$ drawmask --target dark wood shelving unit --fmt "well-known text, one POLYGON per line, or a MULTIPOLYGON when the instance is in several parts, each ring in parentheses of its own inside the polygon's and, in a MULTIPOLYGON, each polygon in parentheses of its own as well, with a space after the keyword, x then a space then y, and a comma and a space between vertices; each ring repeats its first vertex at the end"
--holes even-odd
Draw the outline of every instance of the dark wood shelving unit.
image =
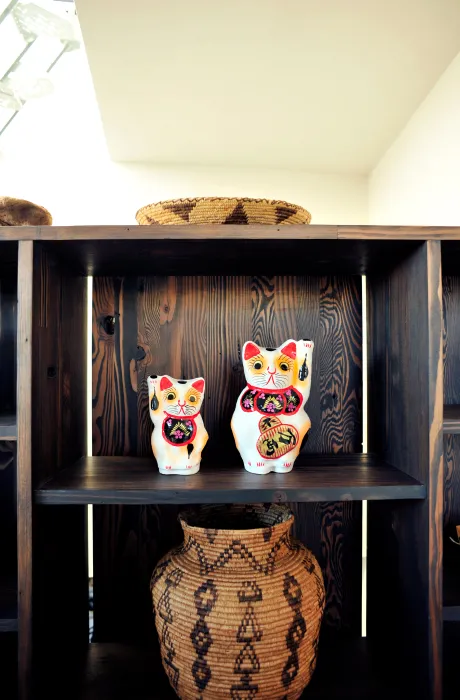
POLYGON ((18 244, 13 241, 0 246, 0 652, 5 660, 11 656, 11 650, 14 646, 18 626, 17 560, 16 531, 16 487, 15 461, 17 434, 16 415, 16 352, 17 312, 16 308, 17 282, 18 244))
MULTIPOLYGON (((460 546, 457 542, 456 535, 456 527, 449 528, 445 534, 444 543, 443 582, 443 616, 444 622, 455 622, 460 623, 460 546)), ((448 520, 446 525, 450 526, 448 520)))
POLYGON ((0 652, 2 675, 1 674, 2 692, 2 696, 14 700, 17 696, 16 688, 18 684, 17 673, 17 632, 6 632, 0 633, 0 652))
MULTIPOLYGON (((460 640, 460 547, 452 542, 449 537, 452 529, 460 523, 460 380, 459 376, 460 360, 460 353, 456 345, 460 340, 460 278, 458 274, 458 264, 460 253, 459 241, 451 241, 443 244, 443 291, 444 393, 444 517, 445 534, 444 542, 443 585, 443 621, 448 632, 445 636, 446 642, 446 664, 452 665, 455 655, 455 650, 451 648, 453 639, 460 640)), ((455 697, 458 693, 458 684, 455 692, 453 687, 454 675, 451 670, 447 675, 446 697, 455 697)))
POLYGON ((460 377, 460 350, 457 345, 460 341, 460 278, 458 274, 460 255, 459 241, 446 241, 442 246, 443 278, 443 332, 444 380, 443 384, 444 398, 444 531, 443 592, 444 647, 444 678, 445 700, 452 700, 458 696, 458 655, 460 647, 460 547, 451 540, 450 535, 454 536, 456 525, 460 526, 460 377))
POLYGON ((444 433, 453 435, 454 434, 460 434, 460 405, 445 405, 444 408, 444 414, 443 427, 444 433))
POLYGON ((448 566, 444 566, 443 607, 443 618, 445 622, 460 622, 460 572, 448 566))
POLYGON ((17 433, 16 418, 14 414, 0 414, 0 440, 5 441, 17 441, 17 433))
MULTIPOLYGON (((313 226, 189 226, 146 226, 0 228, 0 260, 8 260, 0 279, 19 279, 17 322, 17 403, 0 402, 0 412, 16 414, 17 438, 19 700, 32 700, 39 683, 48 690, 61 677, 57 692, 80 699, 172 697, 161 670, 155 639, 148 588, 153 566, 181 537, 177 516, 182 504, 264 500, 288 502, 295 513, 295 533, 316 554, 326 581, 326 606, 319 651, 319 667, 303 697, 315 699, 413 697, 422 700, 442 700, 443 672, 442 522, 453 522, 460 506, 460 454, 452 426, 454 405, 460 405, 460 278, 455 276, 460 258, 460 228, 313 226), (315 339, 309 414, 313 426, 294 471, 287 475, 250 476, 240 465, 229 426, 236 398, 244 385, 240 349, 249 337, 269 348, 290 337, 315 339), (150 373, 206 377, 206 396, 202 413, 210 438, 200 473, 192 477, 159 476, 152 459, 146 378, 150 373), (86 425, 87 275, 93 275, 92 320, 92 457, 87 457, 86 425), (94 644, 88 649, 87 504, 94 504, 94 644), (368 501, 368 639, 361 640, 362 500, 368 501), (368 402, 363 402, 361 274, 367 275, 368 402), (363 406, 367 405, 369 455, 362 455, 363 406), (402 669, 390 684, 387 670, 402 669), (446 469, 443 490, 443 437, 446 469)), ((7 377, 16 377, 11 360, 7 377)))
POLYGON ((314 455, 301 457, 294 473, 259 475, 248 473, 239 466, 213 468, 203 464, 199 473, 192 476, 169 477, 158 473, 153 459, 126 457, 84 457, 73 466, 63 470, 35 491, 35 502, 45 504, 75 504, 79 503, 100 504, 139 504, 162 503, 166 504, 256 502, 284 502, 288 501, 307 502, 400 499, 425 499, 426 487, 415 479, 371 455, 314 455))
POLYGON ((443 639, 444 657, 444 700, 457 700, 458 696, 458 656, 460 645, 460 624, 457 622, 445 622, 444 627, 443 639))
POLYGON ((17 616, 17 587, 16 580, 12 577, 8 578, 4 577, 0 577, 0 632, 17 632, 18 625, 17 616))

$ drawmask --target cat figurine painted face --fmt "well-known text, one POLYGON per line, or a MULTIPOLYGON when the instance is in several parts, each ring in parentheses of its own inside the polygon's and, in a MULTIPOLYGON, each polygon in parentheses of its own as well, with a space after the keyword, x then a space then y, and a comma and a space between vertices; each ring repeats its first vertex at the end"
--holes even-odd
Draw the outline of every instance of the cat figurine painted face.
POLYGON ((151 440, 152 450, 157 461, 159 472, 165 474, 191 475, 199 471, 202 451, 208 440, 208 434, 205 428, 200 412, 205 390, 205 382, 203 378, 187 380, 178 380, 166 375, 161 376, 151 375, 148 379, 149 401, 149 411, 154 428, 151 440))
POLYGON ((311 340, 296 341, 289 339, 278 348, 264 348, 253 342, 247 342, 243 347, 243 364, 247 385, 239 396, 232 419, 231 425, 236 444, 247 471, 258 474, 266 474, 270 472, 287 473, 291 471, 301 448, 303 438, 311 427, 311 423, 304 406, 310 395, 312 359, 314 344, 311 340))

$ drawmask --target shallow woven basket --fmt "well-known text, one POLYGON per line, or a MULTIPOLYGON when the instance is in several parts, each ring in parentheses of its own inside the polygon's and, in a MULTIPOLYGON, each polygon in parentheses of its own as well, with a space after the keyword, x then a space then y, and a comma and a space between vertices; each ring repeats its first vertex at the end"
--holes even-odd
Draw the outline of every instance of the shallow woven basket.
POLYGON ((9 197, 0 197, 0 226, 46 226, 52 224, 52 216, 45 208, 26 200, 9 197))
POLYGON ((295 518, 286 506, 241 505, 203 506, 196 511, 181 513, 180 520, 184 533, 184 543, 179 549, 173 550, 159 562, 152 576, 151 588, 163 665, 171 685, 182 700, 227 700, 231 698, 257 698, 261 700, 294 700, 300 697, 315 668, 319 633, 325 598, 323 579, 319 565, 311 552, 289 535, 295 518))
POLYGON ((310 224, 311 216, 309 212, 300 206, 283 201, 263 199, 211 197, 199 197, 201 198, 168 200, 144 206, 136 214, 136 221, 142 225, 160 224, 169 225, 200 224, 273 224, 279 225, 300 224, 310 224))

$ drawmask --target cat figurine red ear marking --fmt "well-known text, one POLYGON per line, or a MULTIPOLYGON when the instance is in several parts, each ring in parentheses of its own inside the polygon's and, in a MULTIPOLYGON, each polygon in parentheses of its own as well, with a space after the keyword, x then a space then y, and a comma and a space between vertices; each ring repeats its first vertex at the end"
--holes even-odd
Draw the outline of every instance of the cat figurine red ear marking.
POLYGON ((245 346, 244 353, 244 360, 248 360, 257 355, 260 354, 260 348, 252 342, 248 342, 245 346))
POLYGON ((168 376, 161 376, 151 375, 148 380, 150 416, 154 427, 151 439, 152 451, 157 461, 159 472, 165 474, 191 475, 199 471, 200 467, 202 451, 207 443, 208 437, 200 412, 204 394, 205 382, 202 377, 189 380, 178 380, 168 376))
POLYGON ((247 342, 243 348, 243 365, 247 384, 239 396, 231 422, 232 431, 246 470, 253 473, 264 474, 271 472, 286 473, 292 470, 295 460, 299 453, 303 439, 312 425, 304 408, 311 389, 313 341, 296 341, 290 338, 277 348, 258 347, 254 342, 247 342))
POLYGON ((162 378, 161 376, 160 389, 162 391, 163 391, 173 386, 173 384, 167 376, 163 376, 162 378))
POLYGON ((294 342, 290 342, 282 348, 281 349, 281 353, 282 353, 287 356, 294 360, 296 359, 297 352, 296 345, 294 342))

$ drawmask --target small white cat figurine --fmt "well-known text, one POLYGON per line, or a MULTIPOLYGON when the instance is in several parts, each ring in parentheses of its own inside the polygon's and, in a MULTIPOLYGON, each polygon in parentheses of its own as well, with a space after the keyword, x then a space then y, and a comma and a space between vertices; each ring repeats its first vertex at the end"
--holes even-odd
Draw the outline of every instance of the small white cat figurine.
POLYGON ((191 475, 199 471, 202 451, 208 441, 208 434, 205 428, 200 412, 205 390, 205 382, 203 378, 188 380, 176 380, 167 375, 160 376, 152 375, 148 379, 149 401, 149 413, 154 426, 151 441, 152 449, 158 465, 159 473, 166 474, 191 475))
POLYGON ((303 438, 311 427, 311 423, 304 406, 310 395, 312 359, 314 344, 311 340, 296 341, 289 339, 278 348, 263 348, 252 342, 246 342, 243 348, 243 363, 247 385, 238 398, 231 425, 236 444, 247 471, 258 474, 266 474, 272 471, 283 473, 290 472, 299 453, 303 438))

